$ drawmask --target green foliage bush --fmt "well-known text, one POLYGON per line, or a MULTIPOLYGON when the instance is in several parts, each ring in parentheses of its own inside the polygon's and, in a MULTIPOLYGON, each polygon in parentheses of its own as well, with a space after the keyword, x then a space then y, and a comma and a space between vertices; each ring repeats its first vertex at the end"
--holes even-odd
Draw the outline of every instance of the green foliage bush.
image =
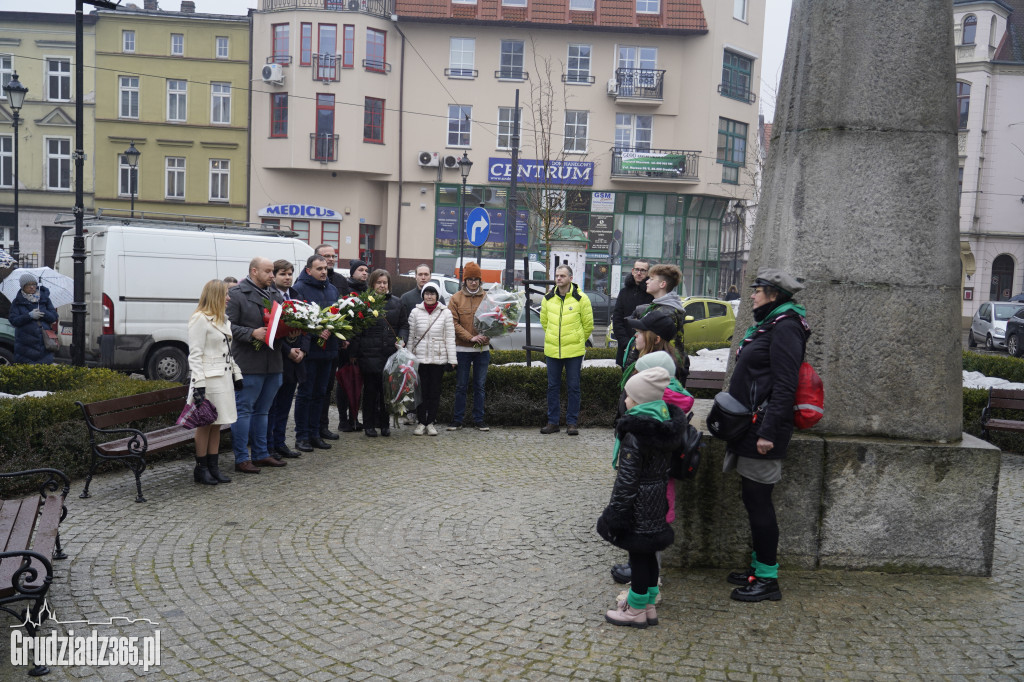
POLYGON ((1024 383, 1024 359, 1017 358, 1007 355, 981 354, 963 351, 963 370, 979 372, 988 377, 996 377, 1017 383, 1024 383))

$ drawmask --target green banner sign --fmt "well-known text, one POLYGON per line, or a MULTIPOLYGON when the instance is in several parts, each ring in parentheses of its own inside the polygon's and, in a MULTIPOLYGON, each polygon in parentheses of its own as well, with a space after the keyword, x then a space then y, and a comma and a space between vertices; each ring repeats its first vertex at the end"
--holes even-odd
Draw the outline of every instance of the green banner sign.
POLYGON ((685 155, 655 152, 644 152, 622 151, 621 156, 621 170, 627 172, 685 172, 685 155))

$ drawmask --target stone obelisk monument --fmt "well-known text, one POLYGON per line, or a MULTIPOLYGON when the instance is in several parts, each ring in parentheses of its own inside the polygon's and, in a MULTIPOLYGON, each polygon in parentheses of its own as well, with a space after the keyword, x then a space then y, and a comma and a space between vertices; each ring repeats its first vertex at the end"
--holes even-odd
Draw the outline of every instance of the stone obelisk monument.
MULTIPOLYGON (((957 186, 957 136, 952 8, 949 0, 866 2, 859 0, 795 0, 761 202, 758 210, 748 274, 762 267, 777 266, 804 280, 807 288, 798 295, 813 331, 805 358, 820 372, 826 388, 825 417, 817 427, 794 438, 776 494, 781 526, 780 561, 807 567, 887 568, 981 574, 990 572, 999 451, 963 433, 957 186)), ((737 482, 719 471, 703 471, 693 488, 695 521, 683 521, 684 562, 720 564, 742 558, 749 533, 744 512, 734 496, 737 482)), ((744 305, 734 338, 740 339, 752 316, 744 305)), ((721 444, 710 446, 712 470, 721 444)))

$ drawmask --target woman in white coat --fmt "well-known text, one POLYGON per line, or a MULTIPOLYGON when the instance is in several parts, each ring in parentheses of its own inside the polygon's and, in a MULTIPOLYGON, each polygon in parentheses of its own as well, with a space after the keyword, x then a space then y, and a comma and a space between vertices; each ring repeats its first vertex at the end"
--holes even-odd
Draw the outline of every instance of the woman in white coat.
POLYGON ((192 390, 188 400, 190 404, 199 404, 204 400, 209 400, 217 410, 217 418, 213 424, 198 427, 195 434, 196 466, 194 473, 194 482, 209 485, 232 482, 219 471, 220 428, 222 424, 230 424, 236 421, 235 389, 241 386, 242 374, 231 353, 232 334, 230 321, 226 318, 225 311, 228 295, 227 285, 221 280, 210 280, 203 288, 197 309, 188 322, 189 358, 192 390))
POLYGON ((443 374, 446 365, 453 367, 457 364, 454 321, 448 308, 439 304, 439 291, 433 283, 427 283, 422 290, 423 302, 415 306, 409 315, 409 349, 419 360, 419 375, 422 400, 417 409, 418 424, 413 435, 439 435, 435 425, 440 397, 443 374))

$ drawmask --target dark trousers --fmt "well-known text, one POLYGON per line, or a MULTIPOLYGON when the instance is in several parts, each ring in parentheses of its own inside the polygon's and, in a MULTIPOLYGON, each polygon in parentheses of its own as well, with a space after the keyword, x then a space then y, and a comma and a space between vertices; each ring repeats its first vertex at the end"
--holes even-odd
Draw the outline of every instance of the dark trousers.
POLYGON ((370 372, 362 371, 363 382, 362 405, 364 429, 389 426, 388 415, 385 409, 383 389, 383 372, 370 372))
POLYGON ((747 511, 752 534, 753 547, 758 561, 769 566, 777 564, 777 548, 779 536, 779 530, 774 506, 771 497, 774 485, 755 482, 749 479, 741 477, 742 485, 742 499, 747 511))
POLYGON ((445 365, 429 364, 421 364, 418 371, 422 398, 421 402, 417 408, 417 416, 420 424, 428 425, 436 422, 441 392, 441 386, 445 365))
POLYGON ((278 390, 268 416, 267 444, 269 449, 281 448, 286 445, 286 427, 297 383, 293 382, 284 382, 278 390))
MULTIPOLYGON (((329 427, 330 421, 329 417, 330 399, 331 394, 336 385, 337 360, 333 360, 331 364, 325 389, 323 401, 321 405, 319 424, 321 429, 325 429, 329 427)), ((340 397, 344 392, 339 390, 338 394, 339 400, 338 404, 339 410, 339 414, 341 414, 341 406, 340 397)))
POLYGON ((306 369, 306 378, 298 386, 298 393, 295 403, 295 420, 296 440, 303 441, 315 440, 319 438, 320 420, 320 408, 325 395, 325 387, 331 363, 331 359, 312 359, 308 358, 304 361, 306 369))
POLYGON ((631 569, 631 590, 637 594, 647 594, 649 587, 658 587, 659 569, 656 552, 629 552, 629 562, 631 569))

